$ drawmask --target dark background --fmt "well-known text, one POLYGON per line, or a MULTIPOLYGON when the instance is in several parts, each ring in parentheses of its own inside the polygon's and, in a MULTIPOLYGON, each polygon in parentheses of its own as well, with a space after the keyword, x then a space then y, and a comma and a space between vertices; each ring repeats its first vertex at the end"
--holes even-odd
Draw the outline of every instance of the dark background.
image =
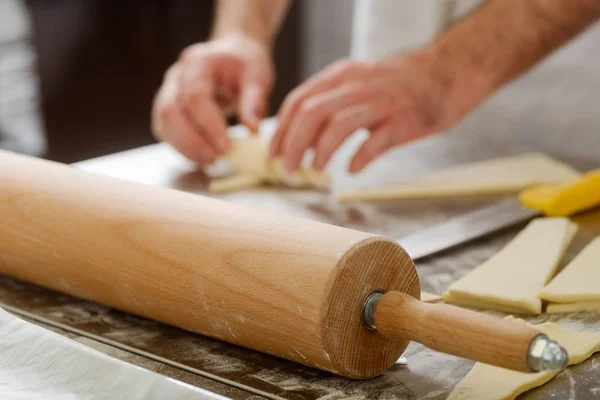
MULTIPOLYGON (((45 158, 69 163, 144 145, 155 142, 150 133, 150 114, 152 99, 161 82, 164 71, 173 63, 186 45, 206 39, 211 28, 214 0, 29 0, 35 32, 35 42, 39 55, 38 66, 42 87, 42 104, 49 148, 45 158)), ((298 83, 300 75, 300 8, 295 1, 278 38, 275 53, 278 80, 271 101, 271 111, 276 110, 286 93, 298 83)))

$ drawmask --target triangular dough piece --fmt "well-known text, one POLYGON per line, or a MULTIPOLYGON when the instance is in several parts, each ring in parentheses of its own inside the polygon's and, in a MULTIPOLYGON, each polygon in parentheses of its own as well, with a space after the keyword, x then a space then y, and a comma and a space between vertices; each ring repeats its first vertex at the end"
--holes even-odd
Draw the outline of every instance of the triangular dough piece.
POLYGON ((600 237, 597 237, 587 246, 546 286, 539 291, 538 295, 541 299, 553 302, 564 303, 584 302, 595 301, 600 302, 600 237))
POLYGON ((231 147, 225 158, 237 175, 230 177, 212 180, 208 187, 210 193, 221 193, 258 186, 265 184, 280 185, 295 188, 306 188, 327 189, 331 183, 328 175, 317 171, 309 167, 303 166, 293 173, 286 173, 280 159, 269 159, 264 139, 258 135, 252 135, 231 138, 231 147))
POLYGON ((370 188, 364 188, 339 194, 338 198, 340 202, 359 201, 376 201, 414 199, 448 198, 463 196, 513 194, 527 187, 537 184, 569 181, 578 177, 580 173, 567 164, 558 161, 542 153, 524 153, 524 154, 459 165, 442 170, 432 172, 400 183, 370 188))
MULTIPOLYGON (((547 371, 536 373, 523 373, 481 363, 476 363, 475 365, 462 381, 457 385, 448 398, 448 400, 490 400, 513 399, 523 392, 542 385, 557 375, 558 371, 547 371)), ((552 323, 545 323, 534 326, 551 338, 559 342, 567 351, 569 355, 568 365, 577 364, 587 359, 594 353, 600 350, 600 333, 577 332, 562 328, 552 323)), ((505 319, 514 320, 511 316, 505 319)), ((522 320, 515 320, 524 323, 522 320)))
POLYGON ((488 308, 511 312, 541 313, 542 302, 537 296, 538 291, 552 278, 559 263, 579 227, 567 218, 557 217, 555 218, 539 218, 532 221, 510 242, 495 255, 450 286, 443 299, 447 302, 482 308, 488 308))

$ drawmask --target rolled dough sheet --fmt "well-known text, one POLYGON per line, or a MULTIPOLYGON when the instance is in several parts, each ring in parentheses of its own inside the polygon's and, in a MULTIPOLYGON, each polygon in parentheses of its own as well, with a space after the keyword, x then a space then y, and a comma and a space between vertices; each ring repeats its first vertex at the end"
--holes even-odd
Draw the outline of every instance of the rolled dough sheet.
POLYGON ((434 303, 442 300, 443 296, 427 292, 422 291, 421 294, 421 301, 430 303, 434 303))
POLYGON ((542 302, 537 296, 540 289, 544 287, 553 276, 560 261, 564 255, 577 230, 577 226, 567 218, 557 217, 555 218, 537 218, 530 222, 517 236, 495 255, 450 286, 444 297, 445 302, 484 308, 496 309, 502 311, 539 314, 542 310, 542 302))
MULTIPOLYGON (((514 371, 477 362, 472 369, 450 394, 447 400, 496 400, 513 399, 523 392, 542 385, 557 375, 558 371, 546 371, 533 374, 514 371)), ((544 323, 535 326, 566 348, 569 355, 568 365, 578 364, 585 360, 600 349, 600 333, 577 332, 562 328, 552 323, 544 323)), ((511 316, 505 319, 515 320, 511 316)), ((521 319, 516 321, 524 323, 521 319)))
POLYGON ((373 201, 442 198, 449 198, 463 196, 513 194, 535 184, 571 181, 581 174, 570 166, 554 159, 542 153, 524 153, 522 154, 455 166, 447 169, 432 172, 397 184, 368 188, 364 188, 339 194, 337 199, 341 202, 358 201, 373 201))
POLYGON ((0 397, 4 400, 68 400, 83 399, 106 400, 118 399, 139 400, 159 400, 163 399, 176 400, 225 400, 226 398, 127 363, 109 356, 70 339, 20 319, 0 309, 0 397))
POLYGON ((236 174, 235 176, 211 180, 208 190, 212 193, 223 193, 269 184, 301 189, 306 188, 327 189, 330 185, 330 179, 328 175, 317 171, 307 166, 303 166, 293 173, 286 173, 281 159, 270 159, 267 154, 265 139, 256 134, 231 138, 231 148, 225 158, 236 174))
POLYGON ((600 304, 600 236, 589 244, 547 285, 539 291, 538 296, 542 299, 552 302, 563 303, 588 302, 592 301, 600 304))
POLYGON ((546 313, 553 314, 565 313, 578 312, 600 312, 600 301, 580 301, 582 302, 562 303, 549 303, 546 309, 546 313))

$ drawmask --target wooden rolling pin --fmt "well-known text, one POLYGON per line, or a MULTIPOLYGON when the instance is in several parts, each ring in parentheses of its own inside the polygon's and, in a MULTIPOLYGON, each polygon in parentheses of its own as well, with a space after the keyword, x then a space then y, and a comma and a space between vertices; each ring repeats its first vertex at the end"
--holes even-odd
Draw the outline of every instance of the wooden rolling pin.
POLYGON ((412 260, 397 242, 376 235, 243 207, 189 193, 131 183, 88 173, 61 164, 0 151, 0 273, 215 338, 352 378, 370 378, 383 372, 396 362, 411 339, 448 353, 517 370, 526 371, 561 367, 541 359, 554 344, 532 327, 445 305, 426 304, 418 300, 421 286, 412 260))

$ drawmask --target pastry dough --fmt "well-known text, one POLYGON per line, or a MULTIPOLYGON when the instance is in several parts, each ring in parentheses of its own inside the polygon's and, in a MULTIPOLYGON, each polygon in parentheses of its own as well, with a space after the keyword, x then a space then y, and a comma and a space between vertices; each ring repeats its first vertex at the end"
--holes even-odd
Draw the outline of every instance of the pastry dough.
POLYGON ((600 237, 595 239, 580 253, 545 287, 537 294, 540 298, 551 302, 547 307, 546 313, 563 313, 585 311, 600 312, 600 287, 597 282, 600 282, 600 269, 597 262, 600 258, 600 237))
POLYGON ((478 195, 505 194, 514 194, 527 187, 537 184, 569 181, 579 177, 580 173, 568 165, 540 153, 525 153, 519 155, 493 159, 484 161, 460 165, 414 178, 404 182, 380 187, 365 188, 339 194, 337 199, 341 202, 358 201, 374 201, 428 198, 437 198, 478 195))
POLYGON ((258 135, 232 138, 231 148, 225 158, 236 173, 234 176, 212 180, 208 187, 210 193, 221 193, 269 184, 298 188, 310 188, 325 189, 329 187, 330 181, 328 176, 309 167, 302 167, 294 173, 288 173, 283 169, 282 159, 270 159, 267 154, 265 141, 258 135))
MULTIPOLYGON (((532 374, 514 371, 480 363, 476 363, 472 369, 450 394, 447 400, 490 400, 511 399, 528 390, 542 385, 557 375, 558 371, 546 371, 532 374)), ((544 323, 535 326, 553 339, 559 342, 567 351, 569 355, 568 365, 578 364, 596 352, 600 350, 600 333, 577 332, 562 328, 552 323, 544 323)), ((505 319, 514 320, 511 316, 505 319)), ((520 322, 525 323, 521 320, 515 320, 520 322)))
POLYGON ((580 301, 582 302, 562 303, 551 303, 547 305, 546 313, 553 314, 563 313, 578 312, 600 312, 600 301, 580 301))
POLYGON ((537 296, 538 292, 552 278, 559 263, 577 231, 577 225, 565 218, 536 218, 501 250, 481 265, 450 286, 443 298, 446 302, 510 312, 542 313, 542 302, 537 296))
POLYGON ((443 299, 443 296, 427 292, 421 292, 420 300, 424 302, 433 303, 435 303, 443 299))
POLYGON ((566 266, 549 284, 539 291, 538 295, 541 299, 553 302, 564 303, 584 302, 595 301, 600 303, 600 237, 595 239, 566 266))

